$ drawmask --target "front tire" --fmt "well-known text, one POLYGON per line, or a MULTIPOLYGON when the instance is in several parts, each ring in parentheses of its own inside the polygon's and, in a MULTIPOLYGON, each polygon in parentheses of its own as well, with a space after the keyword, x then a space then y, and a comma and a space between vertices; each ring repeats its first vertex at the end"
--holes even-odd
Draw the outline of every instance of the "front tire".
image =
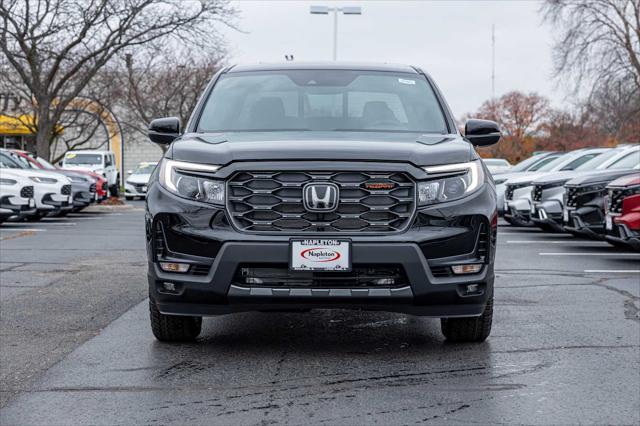
POLYGON ((197 338, 201 331, 202 317, 180 316, 162 314, 154 303, 150 300, 149 304, 150 312, 150 319, 152 331, 154 335, 159 341, 168 342, 193 342, 197 338))
POLYGON ((483 312, 479 317, 457 318, 441 318, 441 330, 447 341, 454 342, 482 342, 486 340, 490 334, 492 326, 493 306, 493 298, 490 298, 487 303, 483 312))

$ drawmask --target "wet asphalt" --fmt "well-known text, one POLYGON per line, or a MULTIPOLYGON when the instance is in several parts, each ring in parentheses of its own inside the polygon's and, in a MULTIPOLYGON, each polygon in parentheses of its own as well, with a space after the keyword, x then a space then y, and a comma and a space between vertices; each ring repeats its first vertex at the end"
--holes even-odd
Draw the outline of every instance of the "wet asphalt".
POLYGON ((399 314, 343 311, 312 311, 308 313, 246 313, 206 319, 200 340, 193 344, 165 344, 155 341, 148 326, 142 203, 136 202, 133 209, 79 214, 65 219, 48 219, 36 224, 10 224, 0 229, 0 424, 373 424, 640 424, 640 272, 640 254, 617 250, 603 243, 501 225, 499 235, 494 325, 491 337, 483 344, 447 344, 441 336, 438 321, 399 314))

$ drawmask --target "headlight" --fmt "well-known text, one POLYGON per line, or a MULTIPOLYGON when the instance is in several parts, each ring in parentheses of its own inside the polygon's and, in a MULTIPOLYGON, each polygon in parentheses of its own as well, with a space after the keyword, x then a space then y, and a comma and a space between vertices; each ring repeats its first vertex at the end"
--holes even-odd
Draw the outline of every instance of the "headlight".
POLYGON ((17 184, 17 181, 12 179, 6 178, 0 178, 0 184, 3 185, 12 185, 17 184))
POLYGON ((185 162, 165 159, 162 162, 159 178, 161 185, 172 193, 182 197, 198 201, 220 205, 224 204, 224 182, 219 180, 210 179, 206 174, 216 172, 221 166, 185 162))
POLYGON ((599 184, 587 186, 583 188, 582 189, 582 193, 586 193, 599 192, 604 191, 606 187, 606 184, 602 183, 604 184, 599 184))
POLYGON ((418 198, 420 206, 452 201, 462 198, 474 192, 481 187, 484 177, 482 167, 479 160, 465 163, 426 167, 423 169, 430 175, 434 175, 434 179, 418 183, 418 198))
POLYGON ((68 178, 71 182, 80 183, 87 181, 83 178, 75 176, 67 176, 68 178))
POLYGON ((35 182, 39 183, 43 183, 52 184, 57 182, 57 180, 52 178, 43 177, 37 176, 30 176, 29 179, 35 182))

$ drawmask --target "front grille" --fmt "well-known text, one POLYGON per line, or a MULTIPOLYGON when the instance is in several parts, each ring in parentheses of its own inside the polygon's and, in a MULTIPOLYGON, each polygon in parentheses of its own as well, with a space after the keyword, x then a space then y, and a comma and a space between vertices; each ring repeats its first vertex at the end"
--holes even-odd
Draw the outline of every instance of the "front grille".
POLYGON ((506 187, 505 194, 505 199, 508 200, 513 200, 514 191, 517 189, 525 187, 530 185, 528 183, 525 183, 521 184, 513 184, 509 185, 509 183, 506 187))
POLYGON ((357 265, 349 272, 323 272, 301 271, 290 271, 287 264, 242 264, 237 269, 234 278, 235 283, 249 287, 280 287, 293 288, 297 287, 308 288, 387 288, 400 287, 408 285, 408 280, 401 265, 357 265))
POLYGON ((133 185, 138 193, 142 193, 146 192, 146 184, 135 184, 133 185))
POLYGON ((95 183, 90 185, 89 192, 94 193, 96 192, 96 185, 95 183))
POLYGON ((303 172, 286 171, 282 172, 239 172, 228 181, 228 195, 227 206, 233 223, 239 230, 253 232, 343 232, 347 231, 370 232, 396 232, 406 229, 415 210, 415 184, 406 174, 391 172, 303 172), (312 183, 332 183, 339 187, 338 209, 330 213, 308 212, 303 205, 303 186, 312 183), (390 185, 391 189, 382 189, 390 185), (368 189, 364 184, 371 184, 368 189))
POLYGON ((640 194, 640 186, 635 186, 633 187, 613 188, 609 188, 608 193, 608 211, 614 214, 621 214, 623 206, 623 200, 627 197, 637 194, 640 194))
POLYGON ((579 195, 579 187, 566 187, 566 206, 571 208, 575 208, 577 206, 579 195))
POLYGON ((532 200, 538 202, 542 200, 543 186, 541 185, 535 185, 532 192, 532 200))
POLYGON ((25 186, 21 189, 20 194, 20 196, 23 198, 33 198, 34 196, 34 187, 32 186, 25 186))
POLYGON ((61 189, 61 194, 64 195, 71 195, 72 187, 72 186, 68 184, 69 185, 63 185, 61 189))

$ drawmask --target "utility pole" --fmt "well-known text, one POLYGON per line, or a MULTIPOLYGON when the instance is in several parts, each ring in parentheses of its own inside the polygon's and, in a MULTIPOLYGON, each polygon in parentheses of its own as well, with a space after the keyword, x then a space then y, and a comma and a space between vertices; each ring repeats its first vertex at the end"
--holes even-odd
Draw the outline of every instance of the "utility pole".
POLYGON ((491 96, 492 100, 495 99, 495 24, 492 24, 492 35, 491 39, 492 45, 492 62, 491 83, 491 96))
POLYGON ((331 12, 333 12, 333 53, 332 57, 335 62, 337 59, 337 54, 338 16, 338 11, 345 15, 361 15, 362 11, 361 7, 357 6, 332 7, 324 6, 319 6, 311 5, 310 8, 310 14, 320 14, 327 15, 331 12))

